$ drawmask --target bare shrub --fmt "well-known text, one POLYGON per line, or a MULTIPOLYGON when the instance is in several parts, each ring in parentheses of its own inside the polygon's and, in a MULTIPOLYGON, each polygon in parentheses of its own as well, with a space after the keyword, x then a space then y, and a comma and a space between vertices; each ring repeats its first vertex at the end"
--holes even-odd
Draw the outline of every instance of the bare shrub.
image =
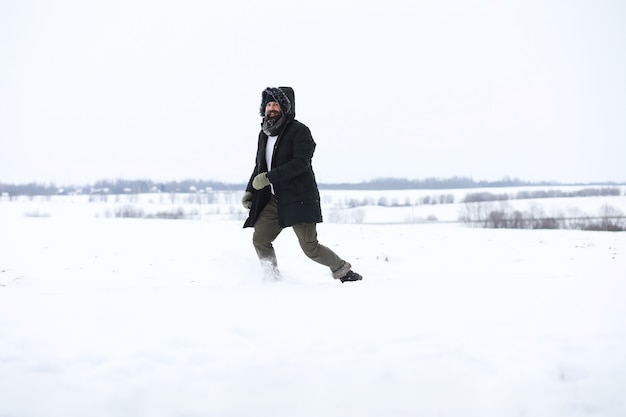
POLYGON ((466 224, 471 227, 483 227, 487 224, 488 214, 490 210, 490 205, 477 202, 472 202, 464 205, 464 212, 460 215, 460 220, 466 224))
POLYGON ((493 210, 487 215, 487 220, 485 226, 487 228, 508 228, 507 215, 504 210, 493 210))
POLYGON ((558 219, 553 217, 545 217, 547 218, 534 219, 532 226, 533 229, 557 229, 561 228, 560 224, 558 219))
POLYGON ((176 208, 178 209, 167 211, 160 211, 154 214, 148 215, 147 218, 168 219, 185 219, 189 217, 186 213, 182 208, 176 208))
MULTIPOLYGON (((118 218, 134 218, 157 219, 185 219, 189 218, 193 215, 197 215, 197 211, 193 211, 190 213, 185 212, 183 208, 178 208, 167 211, 161 211, 154 213, 147 213, 143 210, 132 205, 125 205, 117 208, 113 213, 113 217, 118 218)), ((108 211, 106 217, 110 217, 108 211)))
POLYGON ((443 204, 454 204, 455 200, 455 198, 453 194, 445 194, 447 195, 442 195, 440 198, 440 203, 443 204))
POLYGON ((47 218, 51 217, 51 214, 47 212, 42 212, 37 209, 38 210, 34 210, 25 212, 25 217, 36 218, 47 218))
POLYGON ((363 223, 365 216, 364 210, 360 209, 343 209, 336 207, 329 211, 328 217, 329 223, 354 224, 359 224, 363 223))
POLYGON ((620 210, 608 205, 603 205, 600 210, 599 217, 592 221, 587 222, 584 226, 583 230, 604 231, 626 231, 626 222, 623 214, 620 210))
POLYGON ((487 192, 478 192, 474 193, 470 193, 465 196, 463 202, 467 203, 476 202, 499 201, 505 201, 510 199, 509 194, 495 194, 487 192))
POLYGON ((119 218, 142 218, 146 216, 143 210, 131 205, 125 205, 115 209, 114 213, 114 217, 119 218))
POLYGON ((509 224, 509 228, 519 229, 523 229, 526 228, 526 218, 525 220, 524 215, 521 211, 517 210, 510 215, 509 224))

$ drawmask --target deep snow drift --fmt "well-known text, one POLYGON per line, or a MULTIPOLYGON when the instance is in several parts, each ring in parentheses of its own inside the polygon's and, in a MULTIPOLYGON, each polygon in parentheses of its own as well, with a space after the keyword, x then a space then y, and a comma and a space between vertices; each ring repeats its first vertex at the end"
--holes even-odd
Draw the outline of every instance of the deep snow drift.
POLYGON ((319 228, 319 239, 352 263, 365 280, 343 284, 333 280, 327 270, 303 257, 292 230, 285 230, 276 243, 283 280, 275 283, 263 278, 251 245, 251 233, 234 220, 160 220, 98 218, 91 216, 24 217, 4 202, 0 207, 0 417, 199 416, 481 416, 612 416, 625 416, 626 358, 626 233, 468 229, 459 224, 349 225, 323 223, 319 228))

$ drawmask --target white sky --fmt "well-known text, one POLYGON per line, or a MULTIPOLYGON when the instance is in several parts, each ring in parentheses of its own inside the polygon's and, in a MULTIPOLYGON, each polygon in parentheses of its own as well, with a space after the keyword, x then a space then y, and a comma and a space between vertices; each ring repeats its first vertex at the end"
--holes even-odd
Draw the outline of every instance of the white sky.
POLYGON ((626 3, 621 1, 450 1, 388 0, 383 2, 323 0, 303 1, 58 1, 0 0, 0 182, 38 181, 71 184, 114 178, 168 180, 198 178, 245 183, 252 171, 260 118, 257 114, 262 90, 268 86, 290 85, 296 90, 297 118, 309 126, 318 145, 313 163, 319 182, 356 182, 381 177, 417 178, 463 176, 492 180, 508 176, 531 180, 586 181, 626 181, 626 28, 626 3))

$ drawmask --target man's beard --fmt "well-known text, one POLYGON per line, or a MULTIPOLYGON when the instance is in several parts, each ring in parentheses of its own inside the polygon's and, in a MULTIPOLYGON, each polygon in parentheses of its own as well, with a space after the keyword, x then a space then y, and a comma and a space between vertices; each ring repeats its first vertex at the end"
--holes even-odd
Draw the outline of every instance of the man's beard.
POLYGON ((265 116, 266 120, 270 121, 270 122, 274 123, 282 116, 282 112, 273 110, 269 111, 268 111, 265 116))
POLYGON ((274 136, 278 135, 285 125, 286 119, 280 111, 270 111, 266 113, 262 126, 263 132, 269 136, 274 136))

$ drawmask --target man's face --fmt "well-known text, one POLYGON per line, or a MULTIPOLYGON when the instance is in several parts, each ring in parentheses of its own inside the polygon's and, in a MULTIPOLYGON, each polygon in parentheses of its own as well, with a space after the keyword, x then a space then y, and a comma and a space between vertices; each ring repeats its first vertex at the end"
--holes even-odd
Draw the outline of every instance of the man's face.
POLYGON ((277 102, 273 101, 271 101, 266 104, 265 112, 265 116, 267 120, 275 121, 279 119, 281 115, 281 110, 280 106, 277 102))

